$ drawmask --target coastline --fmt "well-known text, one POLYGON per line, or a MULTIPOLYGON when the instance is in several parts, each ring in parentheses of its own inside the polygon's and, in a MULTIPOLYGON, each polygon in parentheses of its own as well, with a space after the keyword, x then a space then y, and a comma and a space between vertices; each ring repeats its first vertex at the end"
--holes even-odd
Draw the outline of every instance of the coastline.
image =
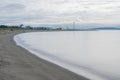
POLYGON ((13 40, 14 35, 25 32, 33 32, 31 31, 27 31, 19 30, 11 31, 5 30, 7 31, 0 31, 0 79, 3 80, 89 80, 85 78, 72 72, 65 69, 54 64, 40 58, 39 58, 36 56, 32 54, 26 50, 16 45, 14 41, 13 40))

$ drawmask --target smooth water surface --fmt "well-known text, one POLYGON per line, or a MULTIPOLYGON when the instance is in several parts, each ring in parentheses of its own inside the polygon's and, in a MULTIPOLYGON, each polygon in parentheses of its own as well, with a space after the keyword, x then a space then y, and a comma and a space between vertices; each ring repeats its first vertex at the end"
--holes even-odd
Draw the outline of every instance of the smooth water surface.
POLYGON ((89 78, 93 80, 120 80, 120 38, 120 31, 62 31, 60 32, 41 32, 27 33, 16 35, 14 38, 18 45, 23 47, 31 52, 36 55, 44 59, 54 63, 70 70, 76 73, 84 76, 89 78))

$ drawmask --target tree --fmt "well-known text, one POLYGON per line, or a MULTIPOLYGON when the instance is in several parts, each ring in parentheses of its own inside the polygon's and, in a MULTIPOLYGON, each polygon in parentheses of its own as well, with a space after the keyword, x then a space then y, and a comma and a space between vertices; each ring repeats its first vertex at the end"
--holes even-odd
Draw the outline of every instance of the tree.
POLYGON ((21 23, 20 28, 23 28, 21 27, 25 25, 22 24, 21 23))

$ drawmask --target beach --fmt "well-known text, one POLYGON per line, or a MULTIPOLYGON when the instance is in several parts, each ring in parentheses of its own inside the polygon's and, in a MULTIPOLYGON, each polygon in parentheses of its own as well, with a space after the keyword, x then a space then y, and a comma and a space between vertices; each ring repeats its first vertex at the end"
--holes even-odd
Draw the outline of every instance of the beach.
POLYGON ((89 80, 85 78, 72 72, 61 67, 47 61, 37 57, 26 50, 16 45, 14 41, 13 40, 14 35, 19 34, 25 32, 31 32, 29 31, 18 30, 12 31, 7 30, 5 31, 6 30, 1 30, 0 33, 0 80, 89 80))

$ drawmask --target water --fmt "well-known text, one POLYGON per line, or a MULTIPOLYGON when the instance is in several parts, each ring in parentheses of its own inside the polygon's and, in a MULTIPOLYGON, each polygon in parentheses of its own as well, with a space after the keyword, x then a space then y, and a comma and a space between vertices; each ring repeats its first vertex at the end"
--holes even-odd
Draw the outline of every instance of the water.
POLYGON ((20 34, 15 36, 14 39, 18 45, 23 47, 32 53, 44 59, 54 63, 65 68, 70 70, 76 73, 84 76, 93 80, 120 80, 120 38, 120 31, 73 31, 64 31, 60 32, 42 32, 26 33, 20 34))

